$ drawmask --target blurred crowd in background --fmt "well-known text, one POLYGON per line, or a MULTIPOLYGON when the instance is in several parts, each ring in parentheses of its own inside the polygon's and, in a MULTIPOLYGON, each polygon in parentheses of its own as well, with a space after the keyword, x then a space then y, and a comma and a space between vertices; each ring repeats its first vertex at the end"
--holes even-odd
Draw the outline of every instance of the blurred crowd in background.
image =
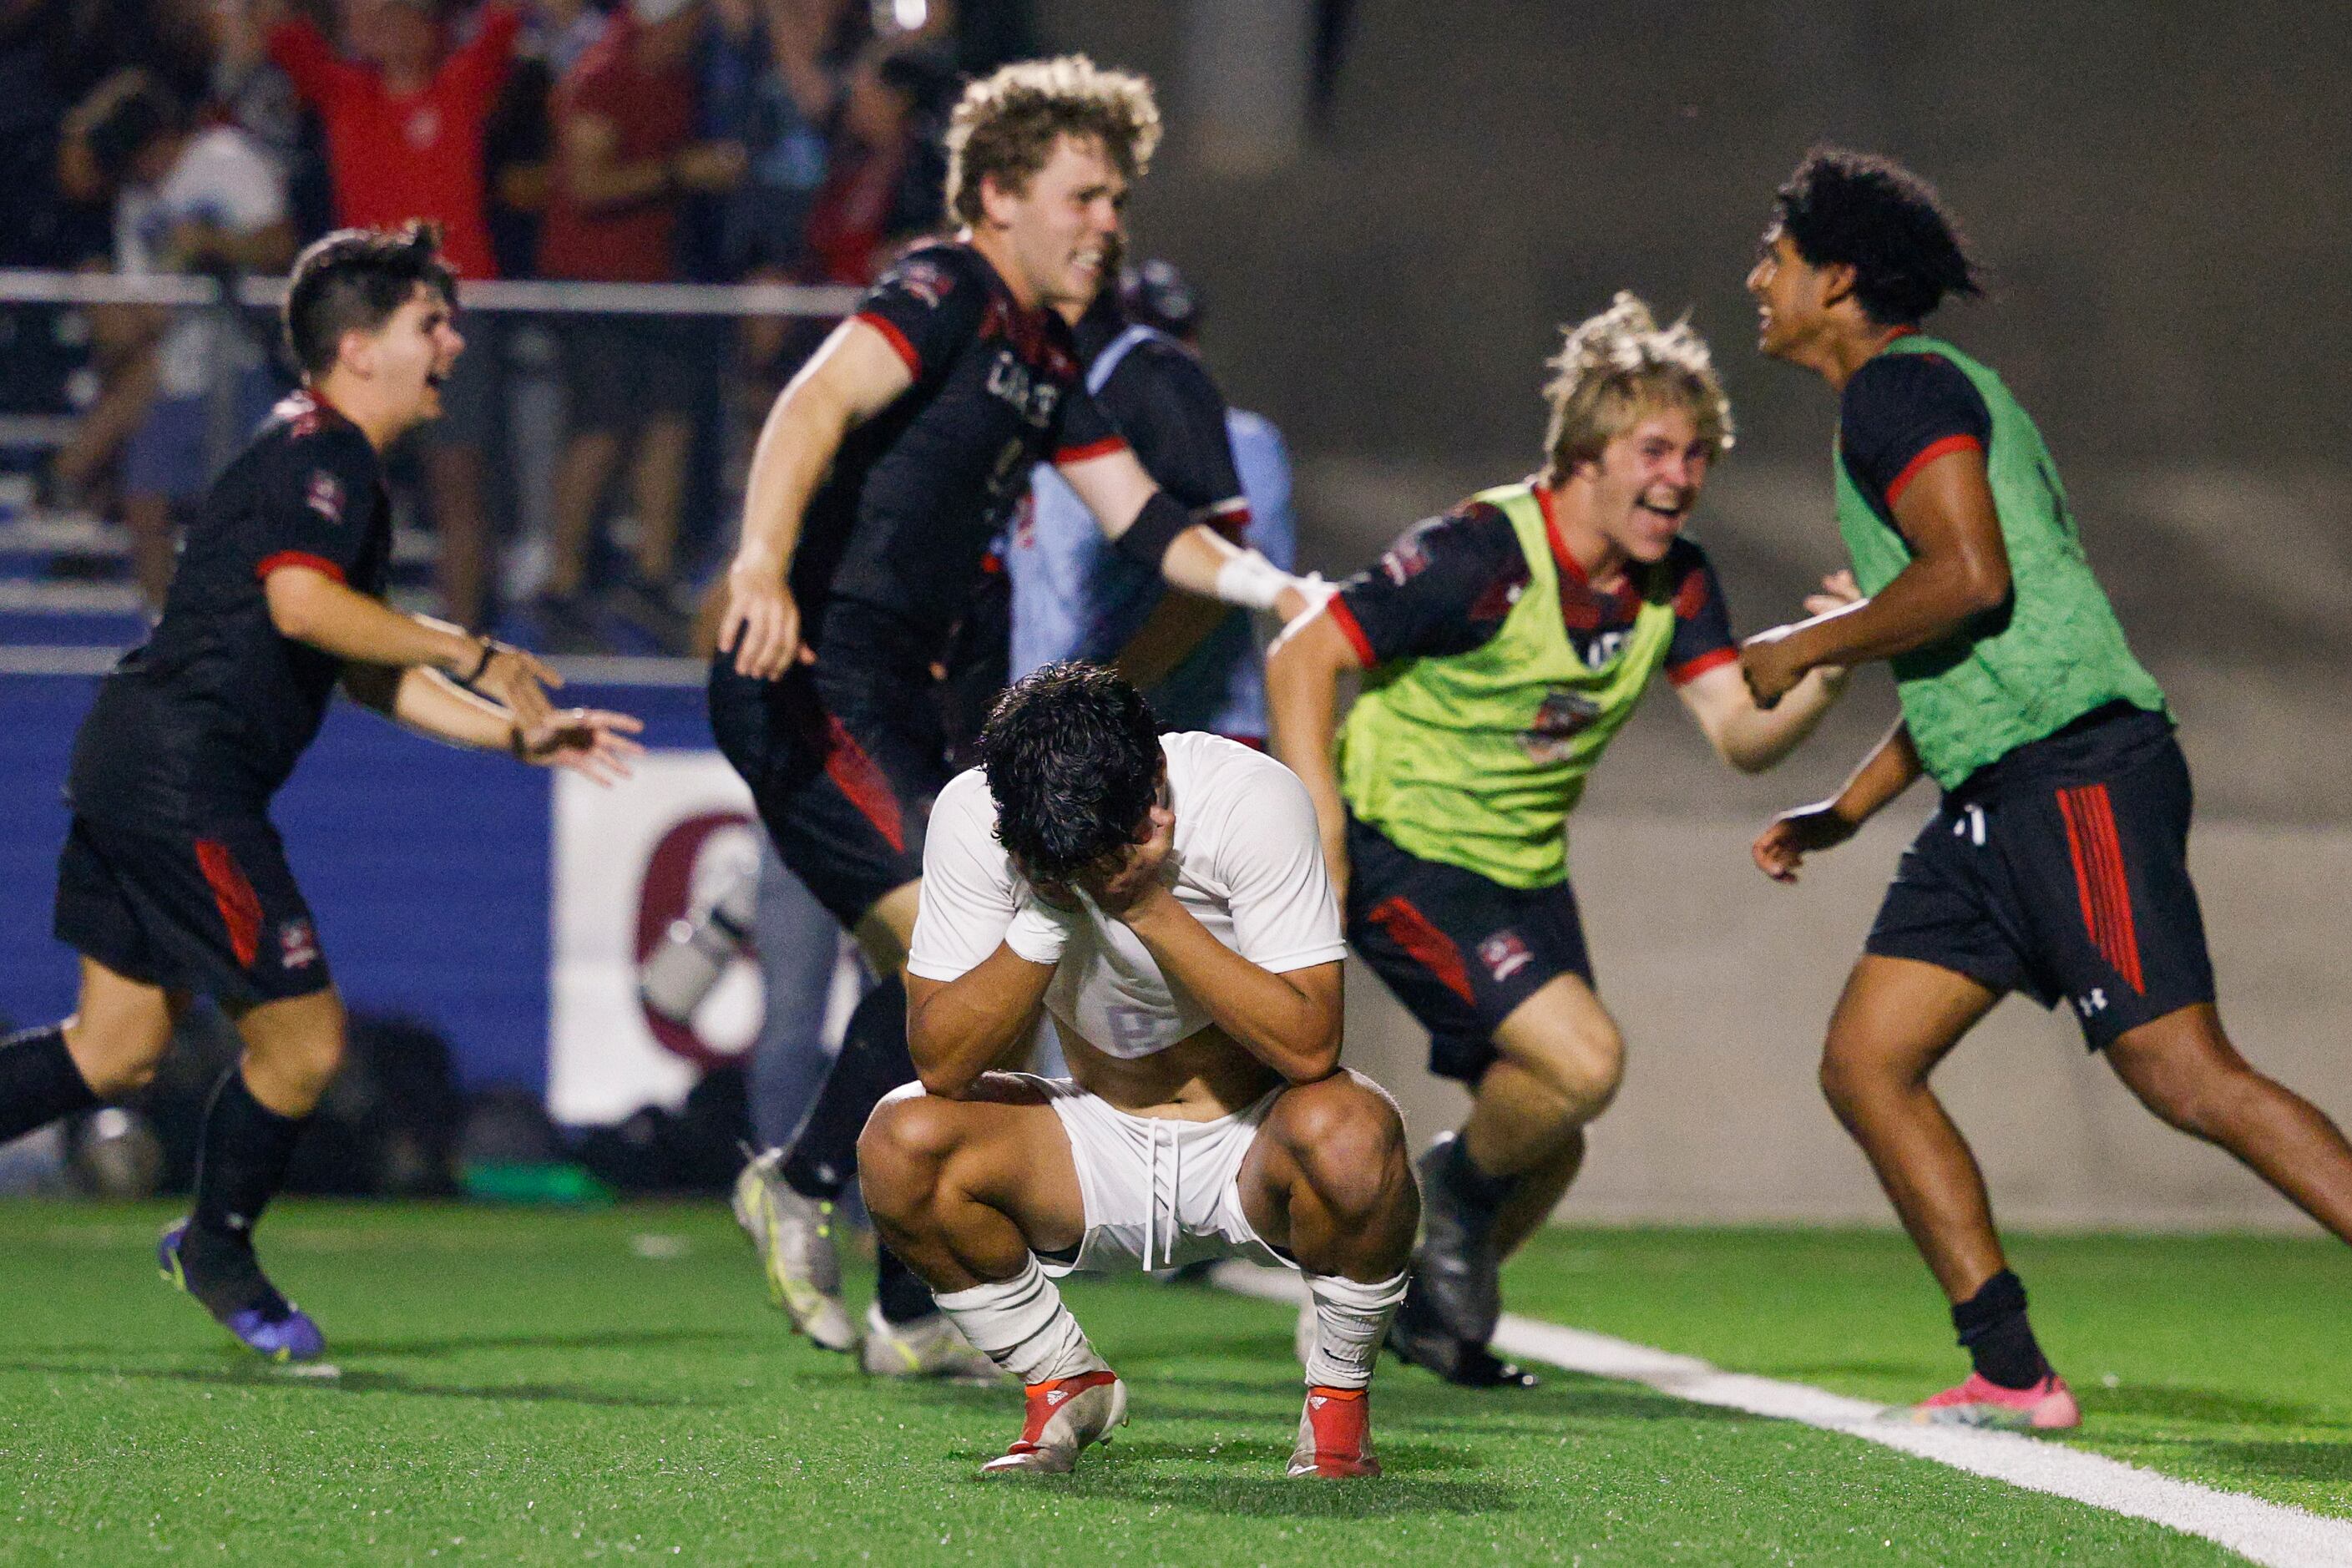
MULTIPOLYGON (((623 0, 610 11, 583 0, 0 0, 0 267, 125 273, 278 274, 303 243, 338 226, 434 219, 464 279, 866 285, 904 244, 940 225, 941 133, 962 78, 1036 51, 1028 0, 623 0)), ((430 426, 394 463, 413 595, 467 626, 492 626, 556 652, 688 652, 698 588, 725 548, 748 448, 773 393, 831 325, 807 315, 475 311, 459 322, 469 346, 430 426)), ((51 552, 48 574, 89 579, 112 571, 151 607, 169 580, 173 520, 198 498, 216 464, 289 384, 265 312, 0 300, 0 522, 30 518, 108 547, 51 552)))

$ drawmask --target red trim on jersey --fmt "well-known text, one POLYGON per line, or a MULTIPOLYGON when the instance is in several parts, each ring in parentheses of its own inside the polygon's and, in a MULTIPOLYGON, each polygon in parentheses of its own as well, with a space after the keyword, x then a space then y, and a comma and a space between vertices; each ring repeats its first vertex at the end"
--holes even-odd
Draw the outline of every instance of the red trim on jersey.
POLYGON ((1201 510, 1197 515, 1201 521, 1229 541, 1237 543, 1243 542, 1254 517, 1245 497, 1234 496, 1201 510))
POLYGON ((241 968, 250 968, 256 962, 261 910, 258 899, 226 845, 215 840, 199 839, 194 843, 198 861, 226 926, 233 951, 241 968))
POLYGON ((1370 910, 1368 919, 1385 931, 1395 942, 1466 1004, 1475 1007, 1475 997, 1459 948, 1403 895, 1392 895, 1370 910))
POLYGON ((887 776, 836 717, 826 714, 825 774, 896 852, 905 852, 904 826, 897 797, 887 776))
POLYGON ((1127 447, 1128 444, 1122 437, 1111 435, 1078 447, 1066 447, 1057 450, 1051 460, 1057 466, 1066 466, 1109 455, 1127 447))
POLYGON ((883 334, 912 375, 919 377, 922 368, 919 355, 911 342, 897 325, 880 315, 866 310, 855 313, 854 320, 868 324, 883 334))
POLYGON ((1886 504, 1890 510, 1897 504, 1902 494, 1925 467, 1942 457, 1958 451, 1969 450, 1983 451, 1982 444, 1972 435, 1957 434, 1943 437, 1930 444, 1911 458, 1889 484, 1886 490, 1886 504))
POLYGON ((2097 950, 2137 993, 2145 994, 2144 974, 2136 935, 2124 859, 2108 792, 2103 784, 2057 791, 2057 799, 2064 822, 2086 931, 2097 950))
POLYGON ((346 574, 342 567, 331 560, 310 552, 294 550, 274 552, 261 560, 256 567, 257 579, 265 583, 277 570, 287 567, 300 567, 315 571, 340 584, 346 583, 346 574))
POLYGON ((1738 655, 1738 648, 1731 647, 1724 647, 1698 656, 1679 666, 1669 668, 1666 673, 1671 683, 1677 687, 1683 686, 1713 669, 1737 661, 1738 655))
POLYGON ((1573 631, 1588 632, 1598 629, 1607 610, 1631 616, 1639 595, 1630 567, 1618 589, 1605 595, 1592 584, 1587 573, 1570 553, 1558 527, 1553 489, 1538 482, 1530 486, 1545 523, 1547 537, 1559 577, 1559 597, 1563 624, 1573 631), (1571 589, 1580 597, 1581 603, 1571 603, 1571 589))
POLYGON ((1364 668, 1369 668, 1379 663, 1369 639, 1356 616, 1341 596, 1334 595, 1325 602, 1328 616, 1348 640, 1364 668))

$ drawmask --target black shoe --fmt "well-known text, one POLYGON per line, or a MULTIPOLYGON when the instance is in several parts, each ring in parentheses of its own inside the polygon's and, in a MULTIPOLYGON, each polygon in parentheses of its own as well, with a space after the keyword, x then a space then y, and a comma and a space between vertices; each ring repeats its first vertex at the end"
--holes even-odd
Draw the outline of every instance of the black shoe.
POLYGON ((1531 1389, 1540 1384, 1538 1376, 1496 1356, 1484 1342, 1465 1341, 1451 1333, 1435 1315, 1416 1275, 1390 1328, 1386 1346, 1402 1360, 1433 1373, 1447 1383, 1465 1387, 1531 1389))
POLYGON ((1455 1134, 1441 1137, 1418 1161, 1423 1199, 1423 1237, 1412 1262, 1414 1284, 1426 1297, 1425 1305, 1454 1338, 1481 1346, 1491 1340, 1501 1311, 1499 1277, 1500 1260, 1492 1244, 1493 1213, 1466 1204, 1444 1181, 1455 1134))

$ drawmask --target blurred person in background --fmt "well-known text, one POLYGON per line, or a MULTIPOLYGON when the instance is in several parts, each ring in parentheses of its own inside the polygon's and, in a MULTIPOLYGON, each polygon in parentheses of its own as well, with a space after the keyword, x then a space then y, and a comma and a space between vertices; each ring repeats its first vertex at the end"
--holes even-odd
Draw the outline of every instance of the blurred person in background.
MULTIPOLYGON (((69 117, 60 156, 62 183, 84 198, 112 200, 116 268, 124 275, 280 270, 292 255, 295 243, 280 171, 245 133, 227 125, 199 129, 189 108, 145 72, 133 69, 110 79, 69 117)), ((230 311, 139 307, 131 310, 132 337, 152 344, 154 396, 125 450, 122 489, 136 580, 146 603, 160 609, 172 575, 174 513, 202 497, 214 469, 267 415, 279 387, 266 345, 230 311)))
POLYGON ((874 46, 863 52, 847 78, 835 121, 829 166, 807 217, 805 273, 811 281, 864 287, 871 284, 891 256, 908 240, 936 228, 945 216, 939 195, 943 169, 939 141, 942 109, 951 97, 955 77, 929 55, 902 47, 874 46))
MULTIPOLYGON (((557 171, 541 237, 540 269, 551 279, 641 283, 675 280, 685 200, 733 189, 743 176, 746 157, 740 143, 698 139, 692 58, 700 22, 695 0, 633 0, 559 85, 554 102, 557 171)), ((571 431, 554 481, 552 555, 540 614, 551 647, 585 652, 601 645, 585 595, 593 535, 608 485, 627 458, 634 523, 633 570, 609 595, 614 607, 668 649, 684 651, 690 614, 673 578, 696 403, 710 371, 704 336, 673 317, 618 314, 569 318, 562 354, 571 431)))
MULTIPOLYGON (((1607 747, 1661 672, 1722 762, 1743 773, 1769 769, 1802 742, 1843 688, 1843 671, 1820 669, 1767 713, 1741 680, 1727 604, 1710 560, 1681 530, 1732 437, 1730 409, 1706 344, 1684 321, 1662 330, 1641 300, 1621 292, 1609 310, 1575 327, 1553 360, 1542 468, 1521 482, 1493 488, 1411 531, 1270 650, 1265 672, 1278 752, 1308 787, 1351 945, 1430 1034, 1430 1069, 1473 1090, 1469 1117, 1419 1160, 1426 1227, 1389 1342, 1402 1357, 1466 1387, 1529 1387, 1535 1379, 1488 1348, 1501 1310, 1500 1264, 1544 1223, 1581 1168, 1589 1124, 1608 1108, 1623 1078, 1624 1042, 1598 994, 1567 860, 1567 822, 1607 747), (1360 669, 1363 693, 1340 723, 1339 679, 1360 669)), ((1851 584, 1828 584, 1807 608, 1822 611, 1852 600, 1851 584)))
MULTIPOLYGON (((1083 503, 1049 468, 1033 473, 1031 500, 1015 521, 1005 563, 1013 585, 1011 678, 1066 658, 1112 664, 1140 688, 1165 728, 1216 733, 1264 750, 1267 732, 1261 652, 1248 615, 1196 595, 1168 593, 1161 578, 1125 561, 1105 542, 1083 503)), ((1200 321, 1199 298, 1170 262, 1154 258, 1125 271, 1082 312, 1067 311, 1088 387, 1156 480, 1200 520, 1289 571, 1296 556, 1286 457, 1270 423, 1231 409, 1194 349, 1200 321), (1246 448, 1256 483, 1241 467, 1246 448)))
POLYGON ((483 132, 490 243, 502 278, 536 278, 540 228, 550 197, 554 171, 551 101, 556 84, 602 37, 607 17, 589 0, 533 0, 516 44, 514 58, 483 132))
MULTIPOLYGON (((278 0, 259 0, 256 18, 265 24, 268 53, 324 122, 338 224, 386 228, 414 218, 433 221, 444 233, 446 262, 462 277, 486 279, 499 275, 488 222, 484 132, 509 68, 522 14, 507 0, 494 0, 478 13, 472 39, 452 50, 435 0, 357 0, 350 58, 339 58, 327 37, 308 18, 282 12, 278 0)), ((467 329, 474 342, 444 393, 445 416, 418 432, 430 508, 438 542, 437 583, 445 613, 464 626, 481 625, 487 615, 493 534, 485 449, 495 426, 498 351, 487 320, 467 329)))

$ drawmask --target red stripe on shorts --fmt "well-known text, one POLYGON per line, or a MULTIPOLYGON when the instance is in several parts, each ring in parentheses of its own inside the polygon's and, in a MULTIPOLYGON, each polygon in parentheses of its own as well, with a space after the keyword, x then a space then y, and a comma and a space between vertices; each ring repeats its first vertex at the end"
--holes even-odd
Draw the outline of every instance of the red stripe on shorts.
POLYGON ((2131 909, 2127 877, 2109 795, 2103 784, 2056 792, 2064 823, 2086 930, 2094 944, 2135 992, 2145 994, 2144 975, 2131 909))
POLYGON ((1367 918, 1381 928, 1396 943, 1467 1004, 1475 1006, 1475 999, 1462 955, 1456 944, 1402 895, 1393 895, 1371 908, 1367 918))
POLYGON ((195 846, 198 860, 228 932, 231 945, 240 967, 250 968, 256 961, 261 914, 259 900, 226 845, 217 841, 198 839, 195 846))
POLYGON ((824 769, 828 777, 896 852, 905 852, 904 826, 896 795, 886 775, 836 717, 827 713, 824 769))

